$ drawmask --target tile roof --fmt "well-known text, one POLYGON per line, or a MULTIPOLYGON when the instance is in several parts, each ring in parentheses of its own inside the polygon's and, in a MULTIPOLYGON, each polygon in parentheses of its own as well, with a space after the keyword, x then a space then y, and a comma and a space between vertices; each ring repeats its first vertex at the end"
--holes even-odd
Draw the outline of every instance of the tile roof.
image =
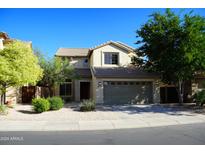
POLYGON ((9 39, 9 38, 8 34, 4 32, 0 32, 0 38, 9 39))
POLYGON ((59 48, 56 53, 56 56, 63 56, 78 57, 84 57, 88 55, 89 49, 87 48, 59 48))
POLYGON ((98 77, 107 78, 158 78, 160 77, 159 74, 155 73, 146 72, 146 71, 139 69, 135 68, 119 67, 114 67, 110 68, 106 67, 107 68, 103 67, 93 67, 92 69, 94 76, 98 78, 98 77))
POLYGON ((118 42, 112 41, 108 41, 108 42, 101 44, 92 48, 59 48, 57 51, 55 55, 58 56, 79 57, 83 57, 88 56, 92 54, 92 51, 96 49, 104 46, 107 45, 111 44, 128 51, 131 52, 135 53, 134 51, 135 49, 121 42, 117 41, 118 42))

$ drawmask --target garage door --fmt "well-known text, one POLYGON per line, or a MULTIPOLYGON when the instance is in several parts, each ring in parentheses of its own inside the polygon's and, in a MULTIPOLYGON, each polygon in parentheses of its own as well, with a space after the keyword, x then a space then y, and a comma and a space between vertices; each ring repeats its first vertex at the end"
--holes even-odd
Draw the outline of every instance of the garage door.
POLYGON ((147 104, 152 103, 152 82, 135 82, 117 81, 104 81, 104 104, 108 105, 121 104, 147 104))

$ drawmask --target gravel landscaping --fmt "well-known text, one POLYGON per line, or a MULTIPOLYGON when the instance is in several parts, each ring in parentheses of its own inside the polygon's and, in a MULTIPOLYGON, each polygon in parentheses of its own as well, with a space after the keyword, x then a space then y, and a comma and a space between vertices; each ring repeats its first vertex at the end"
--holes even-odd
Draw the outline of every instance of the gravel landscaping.
POLYGON ((55 111, 50 111, 38 114, 34 112, 33 113, 32 106, 30 105, 23 105, 17 104, 15 108, 13 109, 9 109, 9 114, 5 116, 0 116, 0 121, 6 121, 4 120, 15 121, 19 121, 23 120, 28 121, 82 121, 105 120, 111 120, 134 119, 151 119, 155 118, 166 119, 172 118, 170 119, 181 117, 183 118, 188 117, 198 117, 204 119, 205 119, 205 115, 194 112, 192 109, 181 108, 177 107, 170 107, 158 105, 135 105, 113 106, 97 106, 97 107, 96 111, 90 112, 80 112, 79 109, 79 105, 77 104, 66 104, 61 110, 55 111))

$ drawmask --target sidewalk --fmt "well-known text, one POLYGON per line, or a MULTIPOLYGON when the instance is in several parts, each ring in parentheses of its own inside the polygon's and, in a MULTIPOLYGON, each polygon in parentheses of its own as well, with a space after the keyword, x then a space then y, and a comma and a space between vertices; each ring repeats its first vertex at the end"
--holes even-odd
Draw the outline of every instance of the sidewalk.
POLYGON ((83 121, 32 121, 0 121, 0 131, 65 131, 96 130, 102 130, 115 129, 136 128, 153 127, 164 126, 175 125, 186 124, 201 123, 205 123, 205 119, 203 115, 202 117, 181 117, 165 119, 166 118, 154 118, 134 119, 114 120, 103 120, 83 121))
POLYGON ((92 112, 79 112, 75 106, 66 106, 60 110, 56 111, 51 111, 38 114, 33 113, 31 105, 17 105, 14 109, 10 109, 8 115, 4 116, 0 116, 0 131, 68 131, 91 130, 100 130, 115 129, 136 128, 155 127, 162 126, 177 125, 186 124, 201 123, 205 123, 205 112, 196 113, 195 111, 183 108, 175 107, 168 107, 160 105, 138 105, 116 106, 108 107, 104 106, 98 107, 96 111, 92 112))

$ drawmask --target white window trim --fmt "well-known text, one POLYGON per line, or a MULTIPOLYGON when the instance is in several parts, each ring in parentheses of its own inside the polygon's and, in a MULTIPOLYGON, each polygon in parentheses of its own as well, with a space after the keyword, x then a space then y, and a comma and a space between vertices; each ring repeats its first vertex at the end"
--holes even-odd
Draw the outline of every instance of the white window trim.
POLYGON ((103 57, 102 55, 103 61, 103 66, 119 66, 120 60, 120 53, 118 52, 112 52, 106 51, 104 52, 103 53, 103 57), (105 61, 105 55, 106 53, 115 54, 119 55, 118 56, 118 64, 106 64, 105 61))

